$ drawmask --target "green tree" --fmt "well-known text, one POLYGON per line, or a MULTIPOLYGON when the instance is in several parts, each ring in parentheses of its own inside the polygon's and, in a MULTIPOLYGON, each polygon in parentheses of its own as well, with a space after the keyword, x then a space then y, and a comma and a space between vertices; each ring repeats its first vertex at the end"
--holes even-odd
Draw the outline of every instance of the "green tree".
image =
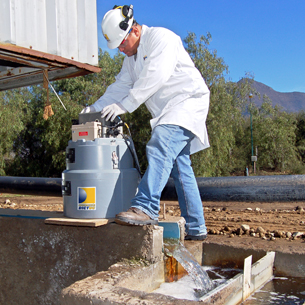
POLYGON ((250 99, 250 95, 260 97, 260 95, 252 86, 254 79, 253 75, 247 73, 239 82, 230 84, 233 89, 231 92, 236 102, 236 106, 240 111, 240 115, 234 123, 233 130, 234 135, 235 139, 235 143, 232 152, 231 161, 232 163, 231 174, 239 174, 244 173, 245 169, 251 166, 251 147, 250 114, 251 111, 256 108, 252 102, 252 99, 250 99))
POLYGON ((211 40, 211 36, 208 32, 207 36, 201 36, 198 43, 194 33, 189 33, 184 41, 187 50, 199 71, 205 80, 210 90, 210 107, 207 119, 207 127, 211 146, 210 148, 192 155, 192 160, 193 166, 196 176, 218 176, 229 175, 236 165, 236 160, 234 159, 235 147, 235 131, 241 128, 241 109, 246 100, 245 98, 248 93, 249 89, 248 83, 241 82, 237 84, 226 81, 226 77, 228 68, 223 59, 217 56, 216 50, 210 51, 209 46, 211 40))
POLYGON ((100 73, 89 74, 85 76, 62 80, 54 82, 54 86, 55 90, 61 94, 64 93, 69 94, 70 98, 76 103, 83 106, 90 105, 94 103, 99 97, 103 95, 109 85, 115 81, 115 77, 119 72, 122 66, 124 56, 118 52, 112 59, 107 51, 103 52, 100 48, 99 53, 99 67, 102 68, 100 73))
POLYGON ((1 124, 0 135, 1 139, 0 146, 0 175, 6 175, 6 169, 8 165, 13 159, 14 155, 13 146, 16 139, 21 131, 25 129, 25 124, 29 118, 27 109, 28 103, 31 97, 31 93, 26 89, 21 89, 9 90, 0 92, 0 126, 1 124))
MULTIPOLYGON (((112 59, 108 52, 99 51, 99 64, 102 68, 101 73, 93 74, 85 76, 57 81, 52 84, 55 89, 58 93, 67 110, 64 109, 55 95, 50 92, 50 100, 54 114, 46 120, 43 117, 45 102, 46 101, 45 90, 40 86, 36 86, 29 88, 27 92, 31 92, 31 96, 28 100, 27 107, 27 119, 22 121, 24 128, 17 133, 14 143, 14 151, 16 155, 11 165, 8 169, 9 175, 40 177, 60 177, 62 172, 65 168, 65 150, 71 137, 71 128, 73 119, 77 119, 79 113, 85 105, 89 105, 93 103, 104 93, 106 89, 115 79, 116 74, 120 71, 122 63, 124 57, 119 53, 112 59)), ((10 103, 14 103, 11 98, 10 103)))
POLYGON ((301 158, 304 163, 305 161, 305 113, 303 110, 296 115, 297 126, 296 135, 296 147, 301 158))
POLYGON ((253 109, 253 133, 254 141, 258 147, 258 165, 263 168, 281 171, 289 170, 297 164, 300 164, 299 155, 295 146, 296 140, 296 119, 294 114, 291 114, 281 110, 278 106, 272 107, 271 101, 264 95, 264 102, 260 108, 253 109))
MULTIPOLYGON (((112 59, 108 52, 99 51, 99 64, 102 69, 100 73, 53 82, 55 87, 68 111, 64 110, 54 94, 50 93, 50 99, 54 113, 47 121, 42 118, 45 104, 45 92, 41 86, 37 86, 15 90, 0 92, 0 120, 2 126, 0 134, 3 140, 0 145, 0 174, 26 176, 59 177, 65 168, 65 149, 71 137, 71 121, 78 118, 78 114, 84 106, 93 104, 105 91, 109 85, 115 81, 115 77, 121 69, 124 56, 118 52, 112 59), (16 158, 10 158, 10 163, 6 162, 13 152, 16 158)), ((207 119, 207 125, 211 147, 191 156, 194 169, 196 176, 224 176, 243 170, 249 165, 251 148, 249 117, 245 114, 249 105, 249 93, 258 94, 250 87, 254 77, 248 75, 236 84, 226 80, 228 68, 222 58, 218 57, 217 52, 209 49, 211 35, 201 36, 198 42, 195 33, 189 33, 184 42, 186 48, 198 69, 204 78, 211 92, 209 113, 207 119)), ((305 153, 304 130, 305 114, 297 116, 286 113, 273 106, 267 99, 261 108, 253 107, 253 120, 254 142, 259 151, 258 164, 261 168, 280 170, 297 170, 293 165, 300 165, 299 156, 304 157, 305 153)), ((135 145, 143 173, 147 166, 145 148, 151 133, 150 123, 151 115, 143 104, 133 113, 128 113, 122 116, 129 126, 135 145)))
POLYGON ((44 92, 42 86, 36 86, 32 88, 34 97, 28 105, 27 109, 29 117, 24 128, 19 134, 14 143, 14 151, 16 155, 13 162, 8 170, 10 175, 17 176, 44 177, 60 177, 62 172, 65 168, 65 149, 71 137, 71 131, 72 119, 74 119, 82 108, 72 100, 69 95, 64 94, 60 97, 68 110, 65 110, 57 99, 55 95, 51 95, 50 99, 54 113, 54 115, 45 120, 43 117, 45 103, 44 92))

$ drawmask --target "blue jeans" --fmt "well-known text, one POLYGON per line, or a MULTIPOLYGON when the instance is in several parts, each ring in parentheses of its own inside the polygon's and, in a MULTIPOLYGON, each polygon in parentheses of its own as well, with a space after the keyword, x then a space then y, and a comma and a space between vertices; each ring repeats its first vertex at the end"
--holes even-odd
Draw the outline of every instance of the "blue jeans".
POLYGON ((158 219, 160 208, 160 201, 161 193, 167 183, 168 179, 171 175, 174 181, 182 217, 186 219, 186 233, 192 235, 201 235, 207 233, 204 216, 201 198, 193 170, 191 166, 190 153, 190 141, 194 138, 194 134, 186 129, 176 125, 158 125, 153 130, 151 138, 146 147, 146 152, 148 160, 148 167, 138 187, 138 192, 132 202, 132 206, 141 210, 153 219, 158 219))

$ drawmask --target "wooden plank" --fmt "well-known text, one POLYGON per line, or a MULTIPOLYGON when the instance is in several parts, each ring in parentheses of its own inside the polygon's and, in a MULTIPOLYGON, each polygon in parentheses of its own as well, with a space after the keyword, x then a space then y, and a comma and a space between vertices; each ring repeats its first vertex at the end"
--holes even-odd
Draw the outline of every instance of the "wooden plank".
POLYGON ((243 268, 249 270, 247 271, 244 270, 244 274, 238 274, 231 279, 230 279, 225 283, 219 286, 204 296, 200 300, 200 304, 227 305, 233 305, 240 304, 243 300, 245 296, 245 290, 248 290, 247 293, 253 294, 252 293, 271 279, 273 275, 272 274, 275 252, 268 252, 267 255, 262 258, 251 266, 252 260, 252 255, 245 259, 245 265, 248 265, 243 268), (249 271, 251 275, 251 284, 249 281, 249 271), (245 280, 245 273, 248 273, 247 278, 245 280), (246 283, 246 289, 244 288, 246 283), (250 283, 250 289, 248 289, 250 283))
POLYGON ((250 287, 251 289, 251 271, 252 259, 252 255, 251 255, 245 259, 244 262, 243 282, 243 300, 245 300, 250 296, 251 292, 250 287))
POLYGON ((114 218, 108 219, 78 219, 63 217, 59 217, 61 218, 49 218, 45 219, 45 223, 48 224, 58 225, 77 226, 96 227, 108 224, 109 223, 114 222, 114 218))
POLYGON ((265 256, 255 263, 253 264, 252 269, 251 289, 251 293, 252 293, 259 288, 268 282, 273 276, 273 269, 275 257, 275 252, 268 252, 265 256))
POLYGON ((200 304, 227 305, 233 305, 240 304, 242 301, 242 292, 243 274, 238 274, 231 279, 230 279, 225 283, 217 287, 213 290, 209 292, 204 296, 200 299, 200 304))

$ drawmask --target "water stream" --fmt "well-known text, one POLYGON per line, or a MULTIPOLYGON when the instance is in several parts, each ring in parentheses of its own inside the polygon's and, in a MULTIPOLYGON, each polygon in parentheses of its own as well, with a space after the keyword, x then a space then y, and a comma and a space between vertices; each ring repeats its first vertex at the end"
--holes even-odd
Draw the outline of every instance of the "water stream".
MULTIPOLYGON (((198 295, 196 292, 197 287, 190 275, 185 275, 177 281, 171 282, 162 283, 158 289, 154 290, 154 293, 158 293, 166 295, 171 296, 178 299, 183 299, 195 301, 200 301, 202 295, 198 295)), ((211 266, 204 266, 203 269, 209 276, 213 283, 214 288, 226 282, 226 281, 242 271, 242 270, 238 269, 234 269, 222 268, 211 266)))
MULTIPOLYGON (((240 269, 229 269, 210 266, 200 266, 191 253, 177 240, 166 240, 164 243, 164 253, 169 258, 173 258, 180 263, 183 268, 187 271, 187 276, 184 271, 178 276, 170 276, 168 282, 162 283, 160 287, 153 292, 174 297, 180 299, 184 299, 198 301, 208 292, 214 289, 218 286, 224 283, 229 279, 242 272, 240 269)), ((250 296, 247 300, 242 303, 244 305, 259 305, 263 304, 268 305, 305 305, 305 278, 283 277, 275 277, 250 296)))
POLYGON ((174 240, 165 240, 164 243, 164 251, 167 256, 171 256, 178 261, 188 274, 192 280, 194 285, 193 289, 197 298, 199 298, 208 292, 214 289, 214 283, 210 278, 208 274, 196 260, 193 256, 183 245, 180 241, 174 240))

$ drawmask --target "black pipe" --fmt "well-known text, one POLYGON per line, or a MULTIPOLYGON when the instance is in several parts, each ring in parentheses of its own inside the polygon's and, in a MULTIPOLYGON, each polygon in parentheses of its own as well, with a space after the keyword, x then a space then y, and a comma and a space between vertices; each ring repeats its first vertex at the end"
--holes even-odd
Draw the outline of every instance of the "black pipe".
POLYGON ((53 196, 57 197, 62 195, 62 190, 61 192, 62 184, 62 178, 50 178, 28 177, 20 177, 4 176, 0 176, 0 192, 2 193, 19 194, 30 195, 53 196))
MULTIPOLYGON (((196 178, 202 201, 256 201, 267 202, 278 201, 282 202, 289 201, 305 201, 305 175, 276 175, 274 176, 252 176, 224 177, 202 177, 196 178)), ((166 200, 177 200, 173 179, 170 178, 162 194, 161 199, 166 200)))
MULTIPOLYGON (((202 201, 259 201, 263 202, 280 201, 305 201, 305 175, 277 175, 275 176, 250 176, 228 177, 216 177, 210 178, 202 177, 196 178, 202 201)), ((0 179, 0 193, 6 193, 47 196, 53 196, 62 197, 62 178, 44 178, 22 177, 10 177, 2 176, 0 179)), ((173 180, 170 178, 162 193, 161 200, 169 201, 170 200, 177 201, 177 196, 173 180)))

